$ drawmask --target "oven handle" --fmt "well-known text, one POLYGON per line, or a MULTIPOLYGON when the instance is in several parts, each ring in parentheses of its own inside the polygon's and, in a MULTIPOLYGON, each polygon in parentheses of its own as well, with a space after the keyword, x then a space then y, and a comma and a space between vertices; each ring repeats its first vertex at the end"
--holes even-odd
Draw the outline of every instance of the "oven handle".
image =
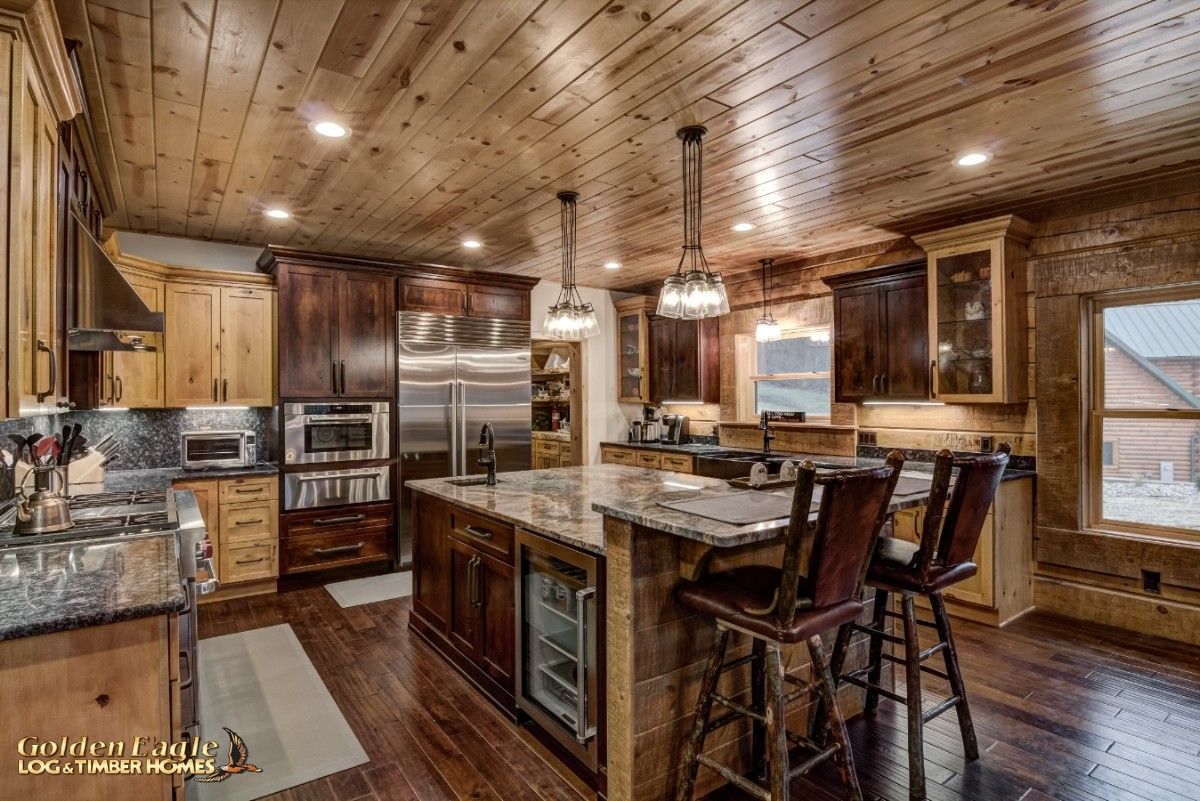
POLYGON ((220 586, 220 582, 215 569, 213 566, 211 557, 197 560, 198 568, 203 569, 211 578, 204 581, 196 581, 194 584, 196 593, 200 595, 208 595, 218 590, 220 586))
POLYGON ((327 416, 323 415, 319 417, 312 416, 305 418, 305 425, 331 425, 349 422, 371 422, 372 415, 338 416, 327 416))
POLYGON ((297 476, 293 479, 297 482, 325 481, 332 480, 362 480, 378 478, 382 475, 382 471, 377 470, 375 471, 361 473, 334 475, 309 475, 297 476))

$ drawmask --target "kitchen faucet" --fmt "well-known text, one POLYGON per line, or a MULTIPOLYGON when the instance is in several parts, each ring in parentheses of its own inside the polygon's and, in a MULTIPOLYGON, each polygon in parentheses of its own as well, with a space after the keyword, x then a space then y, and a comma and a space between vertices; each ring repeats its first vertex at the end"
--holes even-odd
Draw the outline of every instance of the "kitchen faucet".
POLYGON ((480 450, 480 455, 478 459, 478 465, 488 467, 485 485, 494 487, 497 483, 496 474, 496 456, 494 448, 494 431, 490 422, 485 422, 481 429, 479 444, 480 450), (486 455, 483 454, 486 446, 486 455))
POLYGON ((770 413, 764 409, 760 414, 759 428, 763 431, 763 455, 769 455, 771 451, 771 441, 775 439, 775 435, 771 432, 770 425, 770 413))

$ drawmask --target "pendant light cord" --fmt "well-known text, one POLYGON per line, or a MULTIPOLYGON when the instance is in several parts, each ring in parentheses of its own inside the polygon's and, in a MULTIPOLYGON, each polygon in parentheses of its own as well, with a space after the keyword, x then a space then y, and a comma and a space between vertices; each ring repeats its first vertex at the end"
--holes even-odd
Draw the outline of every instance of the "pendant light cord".
POLYGON ((773 259, 769 258, 759 260, 763 270, 762 271, 763 311, 762 315, 765 319, 769 313, 769 303, 768 272, 769 268, 773 268, 773 259))
POLYGON ((557 197, 561 202, 560 212, 561 246, 561 271, 562 287, 560 291, 560 303, 566 302, 572 305, 582 305, 582 299, 575 285, 577 220, 576 206, 578 195, 573 192, 560 192, 557 197))
POLYGON ((684 235, 683 251, 676 273, 682 275, 684 262, 690 258, 689 272, 697 270, 709 275, 709 268, 701 244, 702 216, 702 189, 703 177, 702 140, 707 131, 701 126, 691 126, 679 130, 677 134, 682 142, 682 160, 684 235))

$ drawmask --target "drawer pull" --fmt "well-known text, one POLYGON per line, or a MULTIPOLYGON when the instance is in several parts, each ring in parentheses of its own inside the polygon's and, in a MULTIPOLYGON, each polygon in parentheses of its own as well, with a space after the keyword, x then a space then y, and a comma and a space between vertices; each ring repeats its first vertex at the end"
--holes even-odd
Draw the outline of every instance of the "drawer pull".
POLYGON ((367 543, 360 542, 353 545, 336 546, 327 548, 315 547, 311 551, 313 555, 325 556, 337 554, 357 552, 363 549, 367 543))
POLYGON ((266 557, 261 557, 253 559, 236 560, 235 563, 240 565, 247 564, 253 564, 262 562, 266 561, 266 557))
POLYGON ((234 493, 241 494, 258 493, 264 491, 264 488, 260 487, 253 487, 251 488, 235 488, 234 493))
POLYGON ((470 536, 480 539, 492 539, 494 533, 468 525, 459 530, 470 536))
POLYGON ((359 522, 365 520, 365 514, 358 514, 354 515, 347 515, 329 518, 319 518, 312 521, 314 525, 318 525, 322 526, 329 525, 335 525, 344 523, 359 522))
POLYGON ((237 521, 234 525, 239 526, 259 524, 266 522, 264 518, 256 518, 258 519, 245 520, 241 520, 237 521))

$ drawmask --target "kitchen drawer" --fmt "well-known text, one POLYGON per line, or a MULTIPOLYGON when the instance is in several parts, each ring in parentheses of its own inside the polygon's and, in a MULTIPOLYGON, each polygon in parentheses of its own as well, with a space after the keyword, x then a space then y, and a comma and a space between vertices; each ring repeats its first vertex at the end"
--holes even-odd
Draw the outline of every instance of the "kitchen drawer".
POLYGON ((553 457, 558 457, 561 450, 561 445, 558 441, 539 439, 533 440, 533 451, 535 455, 543 455, 553 457))
POLYGON ((232 542, 273 537, 276 530, 277 511, 277 501, 269 501, 221 505, 219 513, 221 531, 225 542, 232 542))
POLYGON ((282 553, 282 573, 289 574, 388 560, 393 559, 394 530, 389 526, 370 526, 348 530, 309 534, 291 537, 281 543, 282 553))
POLYGON ((662 465, 661 462, 661 454, 656 452, 648 451, 638 451, 636 454, 636 463, 639 467, 660 469, 662 465))
POLYGON ((682 454, 663 453, 661 456, 661 469, 677 472, 686 473, 694 473, 694 468, 693 459, 690 455, 682 454))
POLYGON ((221 504, 276 499, 276 480, 274 476, 269 477, 250 477, 230 479, 223 479, 219 481, 219 500, 221 504))
POLYGON ((612 448, 606 447, 602 449, 602 462, 607 463, 624 464, 631 465, 636 464, 636 452, 630 449, 612 448))
POLYGON ((273 578, 278 575, 276 543, 271 537, 235 542, 224 546, 220 578, 222 584, 232 584, 240 582, 273 578))
POLYGON ((358 505, 287 512, 283 515, 281 537, 286 538, 315 534, 328 534, 373 527, 391 527, 394 519, 394 506, 390 503, 384 504, 358 505))
POLYGON ((486 517, 454 506, 449 506, 449 524, 448 529, 452 537, 469 544, 480 551, 498 557, 511 565, 512 560, 514 537, 514 527, 509 524, 486 517))

